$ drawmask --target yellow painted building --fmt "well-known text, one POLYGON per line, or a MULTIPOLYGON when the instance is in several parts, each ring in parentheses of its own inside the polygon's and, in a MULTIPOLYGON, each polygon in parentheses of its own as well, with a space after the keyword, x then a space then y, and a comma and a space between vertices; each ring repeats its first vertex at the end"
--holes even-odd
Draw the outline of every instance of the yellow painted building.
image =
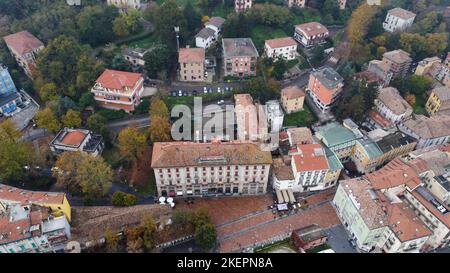
POLYGON ((421 76, 425 75, 431 69, 434 64, 441 63, 441 60, 437 57, 432 57, 430 58, 426 58, 420 62, 419 63, 416 69, 415 74, 421 76))
POLYGON ((448 87, 439 87, 434 89, 433 89, 431 93, 425 106, 426 110, 427 111, 429 115, 433 115, 440 111, 446 110, 450 109, 450 88, 448 87))
POLYGON ((283 89, 282 88, 281 95, 281 103, 283 107, 283 108, 287 114, 298 112, 302 110, 303 110, 304 105, 305 93, 303 90, 296 86, 290 86, 283 89))
POLYGON ((59 192, 29 191, 3 184, 0 184, 0 212, 4 208, 9 204, 14 203, 27 204, 29 203, 50 208, 52 216, 58 217, 64 215, 70 223, 71 219, 71 207, 65 193, 59 192))

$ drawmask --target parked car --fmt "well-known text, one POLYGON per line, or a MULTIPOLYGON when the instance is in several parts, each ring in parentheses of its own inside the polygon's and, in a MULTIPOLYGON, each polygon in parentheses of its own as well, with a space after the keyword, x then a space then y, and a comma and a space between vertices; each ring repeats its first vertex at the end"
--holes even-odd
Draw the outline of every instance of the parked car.
POLYGON ((221 88, 219 87, 217 87, 217 92, 221 93, 219 92, 221 92, 221 88))
POLYGON ((189 96, 189 93, 187 91, 183 91, 183 96, 189 96))
POLYGON ((176 97, 177 96, 177 92, 175 91, 171 91, 171 96, 176 97))
POLYGON ((216 103, 219 105, 223 105, 225 103, 224 100, 220 100, 216 103))
POLYGON ((204 93, 208 93, 208 91, 207 87, 204 87, 203 91, 204 89, 204 93))
POLYGON ((178 95, 179 96, 181 97, 182 95, 183 97, 182 90, 179 90, 178 95))
POLYGON ((195 90, 193 90, 192 93, 193 96, 197 96, 198 92, 195 90))

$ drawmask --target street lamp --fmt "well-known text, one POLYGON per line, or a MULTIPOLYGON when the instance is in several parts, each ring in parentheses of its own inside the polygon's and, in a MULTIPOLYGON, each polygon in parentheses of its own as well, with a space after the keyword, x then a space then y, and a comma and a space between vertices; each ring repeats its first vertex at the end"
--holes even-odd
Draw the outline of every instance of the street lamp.
POLYGON ((179 26, 175 26, 174 28, 175 34, 176 32, 177 46, 177 52, 179 52, 179 26))

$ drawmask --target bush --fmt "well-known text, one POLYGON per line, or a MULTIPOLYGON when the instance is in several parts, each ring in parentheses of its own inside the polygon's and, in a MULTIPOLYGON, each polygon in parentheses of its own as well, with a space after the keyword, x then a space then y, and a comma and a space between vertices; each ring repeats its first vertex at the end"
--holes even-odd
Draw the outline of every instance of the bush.
POLYGON ((122 110, 102 109, 100 110, 98 110, 97 113, 101 115, 107 119, 108 121, 125 118, 126 117, 129 115, 123 110, 122 110))
POLYGON ((124 207, 129 206, 133 206, 137 204, 137 198, 135 195, 127 193, 120 191, 118 191, 114 193, 112 197, 112 204, 115 206, 124 207))

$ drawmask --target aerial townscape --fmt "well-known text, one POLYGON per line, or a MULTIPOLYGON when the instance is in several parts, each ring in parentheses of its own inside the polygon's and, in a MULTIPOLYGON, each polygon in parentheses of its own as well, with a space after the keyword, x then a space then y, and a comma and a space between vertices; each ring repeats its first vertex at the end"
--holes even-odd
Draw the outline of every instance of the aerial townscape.
POLYGON ((449 253, 450 247, 450 0, 190 0, 0 0, 0 253, 294 253, 449 253))

